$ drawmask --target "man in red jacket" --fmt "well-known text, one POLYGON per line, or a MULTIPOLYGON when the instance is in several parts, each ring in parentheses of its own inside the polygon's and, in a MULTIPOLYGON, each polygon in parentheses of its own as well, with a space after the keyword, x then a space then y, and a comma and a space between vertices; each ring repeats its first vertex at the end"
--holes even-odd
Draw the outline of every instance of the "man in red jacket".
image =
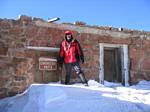
POLYGON ((71 31, 67 31, 65 32, 64 41, 63 40, 60 46, 60 50, 59 55, 58 62, 63 63, 64 61, 66 70, 65 84, 69 84, 70 80, 71 72, 72 72, 72 68, 74 68, 80 79, 82 83, 83 83, 87 84, 87 80, 86 80, 82 70, 81 71, 80 62, 84 63, 84 56, 80 45, 78 41, 73 37, 73 33, 71 31))

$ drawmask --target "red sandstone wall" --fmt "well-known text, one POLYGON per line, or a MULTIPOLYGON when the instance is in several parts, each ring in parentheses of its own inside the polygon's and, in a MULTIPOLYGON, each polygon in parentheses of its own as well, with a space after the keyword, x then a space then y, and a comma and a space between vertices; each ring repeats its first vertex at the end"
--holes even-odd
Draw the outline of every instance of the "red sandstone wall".
POLYGON ((137 37, 137 38, 132 39, 132 43, 129 47, 129 53, 131 61, 130 76, 131 82, 134 83, 138 82, 139 81, 144 79, 145 80, 150 80, 150 40, 142 39, 137 37))
POLYGON ((12 58, 4 56, 0 56, 0 86, 1 84, 0 89, 0 98, 4 98, 3 97, 15 95, 17 93, 19 93, 25 90, 29 85, 33 83, 33 78, 34 80, 33 74, 33 70, 32 72, 33 68, 32 59, 28 58, 20 58, 12 57, 12 58))

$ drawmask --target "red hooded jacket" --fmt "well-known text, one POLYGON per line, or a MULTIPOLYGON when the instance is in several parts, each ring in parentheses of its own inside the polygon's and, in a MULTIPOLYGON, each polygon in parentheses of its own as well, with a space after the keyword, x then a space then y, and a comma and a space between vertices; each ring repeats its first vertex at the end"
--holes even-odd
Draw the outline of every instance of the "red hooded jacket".
POLYGON ((71 31, 67 31, 65 32, 64 41, 61 43, 60 48, 59 57, 63 58, 64 62, 67 63, 71 63, 76 62, 82 60, 80 61, 84 62, 84 58, 82 50, 79 43, 75 38, 74 40, 73 33, 71 31), (73 38, 71 42, 67 42, 66 39, 66 35, 68 34, 72 35, 72 39, 73 38))

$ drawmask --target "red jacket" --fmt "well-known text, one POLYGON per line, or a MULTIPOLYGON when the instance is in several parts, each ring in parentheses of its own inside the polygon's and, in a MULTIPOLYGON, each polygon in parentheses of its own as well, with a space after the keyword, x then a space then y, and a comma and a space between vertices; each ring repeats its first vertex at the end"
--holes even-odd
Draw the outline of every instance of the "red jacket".
MULTIPOLYGON (((78 41, 73 38, 73 40, 69 43, 69 42, 66 41, 66 39, 61 43, 59 55, 62 59, 63 58, 65 63, 71 63, 76 62, 82 60, 82 63, 84 59, 82 50, 79 43, 78 42, 78 41)), ((68 31, 65 32, 65 36, 66 38, 66 34, 71 34, 72 36, 73 37, 72 32, 68 31)))

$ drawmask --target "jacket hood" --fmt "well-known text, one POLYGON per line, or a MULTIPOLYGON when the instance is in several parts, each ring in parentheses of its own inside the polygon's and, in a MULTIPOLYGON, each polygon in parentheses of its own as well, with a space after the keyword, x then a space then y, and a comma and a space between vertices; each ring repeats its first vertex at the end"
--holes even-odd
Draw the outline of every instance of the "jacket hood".
POLYGON ((73 36, 71 37, 74 38, 73 33, 73 32, 68 30, 66 31, 65 32, 64 39, 68 33, 69 34, 73 36))

